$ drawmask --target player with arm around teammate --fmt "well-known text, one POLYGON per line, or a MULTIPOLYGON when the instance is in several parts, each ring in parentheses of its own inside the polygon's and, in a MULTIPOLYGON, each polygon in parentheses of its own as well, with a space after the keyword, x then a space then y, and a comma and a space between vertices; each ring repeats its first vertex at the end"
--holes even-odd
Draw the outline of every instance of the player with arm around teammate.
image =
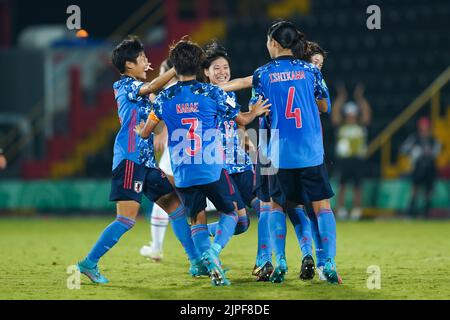
MULTIPOLYGON (((272 25, 268 30, 267 47, 272 61, 256 70, 253 79, 253 86, 257 95, 269 99, 272 105, 269 117, 271 129, 278 131, 278 139, 272 135, 269 144, 269 157, 273 165, 278 171, 276 175, 281 192, 270 192, 274 205, 270 220, 270 226, 276 258, 276 267, 271 277, 272 282, 282 282, 287 269, 285 250, 286 222, 285 215, 286 209, 294 209, 301 220, 306 216, 304 209, 297 207, 311 201, 318 220, 319 230, 326 256, 326 263, 324 267, 324 273, 330 283, 340 282, 335 263, 336 247, 336 224, 329 200, 334 194, 331 188, 324 162, 324 155, 321 125, 316 100, 327 98, 320 71, 312 65, 293 56, 303 56, 301 51, 307 49, 304 37, 292 23, 282 20, 272 25)), ((303 258, 307 255, 312 256, 311 236, 309 234, 309 240, 302 245, 303 258)))
POLYGON ((233 185, 228 174, 223 168, 223 157, 221 135, 218 129, 218 119, 228 112, 233 112, 236 121, 244 125, 249 123, 257 116, 266 112, 269 106, 264 104, 261 99, 257 102, 252 113, 243 114, 239 112, 234 101, 221 89, 210 84, 201 83, 196 80, 196 74, 204 59, 204 51, 196 44, 187 40, 183 40, 173 47, 170 54, 170 58, 174 65, 180 81, 168 89, 160 93, 155 101, 154 110, 150 115, 145 125, 138 126, 136 130, 144 138, 148 136, 156 126, 160 120, 164 120, 167 126, 169 134, 169 145, 172 167, 174 172, 175 184, 181 195, 191 217, 191 227, 192 237, 196 247, 202 253, 202 261, 209 271, 213 286, 229 285, 218 256, 234 234, 238 219, 237 201, 233 185), (206 198, 209 198, 216 208, 222 213, 219 221, 213 245, 210 243, 205 210, 206 206, 206 198))
POLYGON ((143 139, 134 132, 135 125, 145 118, 151 106, 148 95, 159 90, 176 74, 173 68, 151 82, 143 82, 146 78, 146 71, 150 69, 150 65, 145 55, 142 43, 136 38, 128 38, 121 43, 113 50, 112 59, 113 63, 121 75, 121 79, 113 84, 114 91, 118 107, 118 113, 121 126, 115 140, 114 149, 112 181, 110 200, 116 202, 117 218, 103 232, 89 253, 78 265, 80 272, 84 274, 94 283, 107 283, 108 281, 99 271, 97 265, 101 257, 105 255, 119 240, 122 236, 134 226, 143 194, 155 202, 169 214, 175 234, 183 246, 191 262, 190 271, 192 275, 198 275, 204 272, 199 253, 196 249, 190 235, 190 229, 185 214, 185 209, 165 175, 155 164, 153 149, 153 135, 143 139))

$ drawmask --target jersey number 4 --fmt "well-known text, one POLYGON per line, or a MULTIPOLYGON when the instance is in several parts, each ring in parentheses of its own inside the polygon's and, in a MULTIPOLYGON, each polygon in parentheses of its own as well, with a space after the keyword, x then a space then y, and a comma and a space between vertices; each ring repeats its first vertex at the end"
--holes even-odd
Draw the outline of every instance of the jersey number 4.
POLYGON ((185 149, 188 155, 193 156, 194 156, 200 151, 201 147, 201 138, 197 133, 196 135, 195 131, 198 127, 198 119, 196 118, 183 118, 181 121, 183 125, 189 125, 189 127, 187 135, 188 140, 193 141, 194 141, 194 148, 189 147, 185 149))
POLYGON ((295 119, 296 127, 297 128, 302 128, 301 108, 297 108, 293 109, 293 105, 295 93, 295 87, 290 87, 289 89, 287 102, 286 107, 285 115, 286 119, 295 119))

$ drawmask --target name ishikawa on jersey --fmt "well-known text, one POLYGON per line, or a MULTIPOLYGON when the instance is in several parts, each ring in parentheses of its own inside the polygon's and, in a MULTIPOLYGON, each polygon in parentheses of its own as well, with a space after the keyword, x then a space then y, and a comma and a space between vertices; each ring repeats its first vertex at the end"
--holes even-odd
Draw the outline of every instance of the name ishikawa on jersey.
POLYGON ((113 162, 113 171, 123 159, 129 160, 139 164, 143 164, 147 167, 156 168, 153 145, 153 134, 147 139, 143 139, 134 132, 135 125, 147 119, 151 106, 148 96, 139 96, 138 94, 141 87, 144 83, 127 76, 122 76, 120 80, 115 82, 113 87, 118 108, 118 114, 121 126, 115 140, 113 162))
POLYGON ((163 91, 158 95, 154 102, 154 112, 157 117, 165 122, 168 129, 170 157, 176 186, 182 188, 198 185, 205 185, 219 180, 221 172, 224 167, 224 155, 223 151, 221 133, 218 127, 219 120, 226 115, 228 119, 233 119, 239 114, 239 109, 233 99, 228 96, 226 92, 216 86, 192 80, 192 81, 179 82, 163 91))
POLYGON ((324 160, 323 138, 319 112, 315 99, 320 98, 328 99, 329 95, 319 70, 314 65, 290 56, 283 56, 272 60, 267 64, 257 69, 253 76, 254 95, 251 100, 252 104, 261 96, 272 104, 269 119, 271 130, 277 130, 277 134, 271 134, 269 142, 269 157, 274 167, 288 169, 310 167, 322 164, 324 160))

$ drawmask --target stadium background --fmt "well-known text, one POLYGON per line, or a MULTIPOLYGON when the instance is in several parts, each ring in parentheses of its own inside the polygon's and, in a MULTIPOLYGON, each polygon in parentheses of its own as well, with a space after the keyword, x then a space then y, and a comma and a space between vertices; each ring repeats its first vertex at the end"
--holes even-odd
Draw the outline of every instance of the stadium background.
MULTIPOLYGON (((140 36, 146 47, 146 52, 155 70, 150 78, 156 75, 160 62, 167 56, 169 44, 187 34, 202 45, 214 38, 219 39, 228 50, 232 60, 232 78, 251 75, 257 67, 266 63, 269 58, 265 45, 267 29, 271 21, 281 17, 295 22, 310 40, 316 41, 328 52, 323 71, 333 99, 336 85, 343 81, 350 90, 359 82, 365 83, 365 96, 372 106, 373 114, 369 130, 369 150, 366 159, 367 169, 363 192, 364 218, 398 218, 407 208, 411 192, 408 160, 399 154, 399 146, 415 128, 419 117, 430 116, 434 135, 443 146, 437 161, 439 176, 433 197, 431 218, 450 218, 450 84, 450 4, 445 0, 422 1, 418 0, 357 1, 309 0, 249 1, 165 0, 113 2, 99 1, 48 1, 0 0, 0 145, 8 161, 8 168, 0 172, 0 216, 29 218, 73 215, 78 216, 112 214, 115 204, 108 202, 114 138, 119 126, 111 85, 119 76, 110 64, 110 52, 114 45, 130 33, 140 36), (81 28, 87 31, 88 36, 66 29, 67 7, 73 3, 81 7, 81 28), (368 5, 378 4, 381 9, 381 30, 369 30, 366 25, 368 5)), ((336 191, 335 148, 335 133, 328 115, 322 117, 328 164, 336 191)), ((238 92, 238 100, 245 106, 250 96, 250 90, 238 92)), ((2 219, 0 223, 5 231, 15 227, 10 220, 2 219)), ((143 214, 148 214, 151 203, 144 202, 143 214)), ((438 225, 449 232, 448 221, 438 225)))

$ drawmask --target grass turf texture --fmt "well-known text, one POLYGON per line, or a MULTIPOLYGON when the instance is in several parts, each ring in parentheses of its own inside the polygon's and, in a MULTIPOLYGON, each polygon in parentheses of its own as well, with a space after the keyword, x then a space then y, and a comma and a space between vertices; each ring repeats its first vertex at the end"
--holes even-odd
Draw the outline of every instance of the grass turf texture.
POLYGON ((450 221, 386 221, 350 223, 338 223, 338 246, 337 267, 345 283, 340 286, 319 282, 317 275, 312 282, 304 282, 298 279, 300 264, 299 248, 292 227, 288 224, 287 248, 286 248, 289 271, 283 284, 257 283, 251 275, 256 251, 256 220, 252 220, 249 231, 233 238, 222 254, 223 265, 231 269, 227 274, 232 283, 230 287, 212 288, 207 277, 193 279, 188 274, 188 261, 169 227, 164 248, 164 260, 159 263, 150 262, 139 256, 139 248, 149 240, 149 223, 140 218, 134 229, 123 237, 119 243, 100 261, 100 269, 111 282, 106 285, 94 285, 82 274, 81 290, 67 290, 67 267, 75 263, 88 252, 101 231, 113 219, 103 218, 53 218, 49 219, 0 219, 0 245, 2 256, 0 260, 0 299, 250 299, 450 299, 450 278, 447 271, 450 264, 450 221), (381 269, 381 290, 368 290, 367 285, 367 268, 371 265, 378 265, 381 269))

